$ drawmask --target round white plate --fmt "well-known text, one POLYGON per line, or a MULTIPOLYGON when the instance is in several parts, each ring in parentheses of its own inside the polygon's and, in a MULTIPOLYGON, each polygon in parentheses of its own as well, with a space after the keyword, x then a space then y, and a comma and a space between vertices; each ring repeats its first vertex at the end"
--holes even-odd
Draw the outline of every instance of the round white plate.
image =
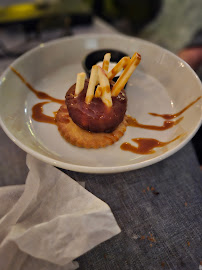
MULTIPOLYGON (((127 113, 136 118, 141 124, 162 125, 164 120, 158 117, 151 116, 147 112, 166 113, 176 113, 182 109, 202 94, 201 83, 195 73, 186 63, 170 52, 160 47, 145 41, 120 35, 84 35, 75 37, 66 38, 43 44, 27 53, 15 61, 12 66, 21 73, 32 86, 57 98, 64 99, 66 91, 76 80, 77 72, 83 72, 81 62, 88 53, 94 50, 106 48, 122 50, 132 56, 135 51, 139 52, 142 57, 142 61, 131 77, 127 85, 128 107, 127 113)), ((55 125, 37 122, 32 119, 32 105, 44 101, 38 99, 8 67, 0 79, 0 122, 4 130, 14 143, 28 153, 43 161, 62 168, 79 172, 98 173, 112 173, 132 170, 147 166, 160 161, 174 153, 184 146, 194 135, 200 126, 202 113, 202 105, 200 100, 183 113, 184 119, 177 125, 170 129, 163 131, 158 131, 129 127, 123 137, 113 145, 105 148, 94 150, 81 149, 66 142, 59 133, 55 125), (128 142, 135 145, 130 139, 139 137, 148 138, 154 138, 164 142, 171 140, 181 133, 185 135, 164 147, 156 148, 154 154, 140 155, 121 150, 120 147, 123 142, 128 142)), ((54 111, 58 109, 60 105, 56 103, 51 103, 44 106, 44 112, 52 116, 54 111)))

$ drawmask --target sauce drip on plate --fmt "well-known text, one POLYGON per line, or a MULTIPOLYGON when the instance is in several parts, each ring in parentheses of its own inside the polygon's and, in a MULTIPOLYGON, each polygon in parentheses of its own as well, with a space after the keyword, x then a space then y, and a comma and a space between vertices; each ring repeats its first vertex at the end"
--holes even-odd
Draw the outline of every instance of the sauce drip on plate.
POLYGON ((167 142, 162 142, 158 140, 151 138, 135 138, 131 140, 135 142, 139 145, 137 147, 132 145, 131 144, 126 142, 122 144, 120 148, 125 151, 129 151, 137 154, 141 154, 142 155, 155 153, 155 152, 154 148, 158 147, 162 147, 176 140, 182 136, 180 135, 178 136, 172 140, 167 142))
POLYGON ((33 88, 30 83, 26 81, 24 77, 14 68, 11 65, 10 68, 21 80, 39 99, 47 99, 53 102, 59 103, 60 104, 64 104, 64 100, 57 99, 49 95, 44 92, 39 91, 33 88))
POLYGON ((175 121, 164 121, 164 124, 161 126, 151 125, 147 125, 139 123, 136 119, 130 116, 129 115, 127 119, 128 125, 128 126, 141 128, 146 129, 152 130, 163 131, 173 127, 173 126, 178 124, 183 118, 184 117, 182 117, 175 121))
POLYGON ((177 113, 173 114, 165 114, 149 113, 149 114, 153 116, 161 117, 165 119, 171 119, 175 118, 179 116, 194 104, 200 99, 201 99, 202 96, 199 96, 198 98, 189 104, 187 106, 177 113))
MULTIPOLYGON (((55 121, 55 116, 53 117, 46 115, 43 113, 43 107, 46 103, 47 104, 51 102, 40 102, 42 103, 38 103, 33 106, 32 111, 32 117, 35 121, 47 123, 52 124, 56 124, 55 121)), ((56 114, 55 112, 54 114, 56 114)))

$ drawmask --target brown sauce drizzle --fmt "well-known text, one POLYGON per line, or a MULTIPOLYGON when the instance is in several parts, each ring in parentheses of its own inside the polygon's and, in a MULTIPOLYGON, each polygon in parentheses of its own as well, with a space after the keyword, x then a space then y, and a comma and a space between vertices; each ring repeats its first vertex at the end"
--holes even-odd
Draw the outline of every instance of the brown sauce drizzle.
POLYGON ((128 116, 127 121, 128 122, 128 126, 141 128, 145 129, 161 131, 166 130, 173 127, 173 126, 178 124, 183 118, 184 117, 182 117, 175 121, 164 121, 164 124, 161 126, 149 125, 145 125, 140 123, 134 118, 130 116, 128 116))
POLYGON ((35 89, 31 86, 29 82, 27 82, 23 76, 14 68, 11 65, 10 68, 20 79, 39 99, 47 99, 60 104, 64 104, 65 101, 63 100, 57 99, 53 97, 52 97, 44 92, 39 91, 35 89))
POLYGON ((177 113, 175 114, 165 114, 149 113, 149 114, 153 116, 161 117, 165 119, 171 119, 175 118, 179 116, 194 104, 200 99, 202 98, 202 96, 199 96, 198 98, 189 104, 183 109, 177 113))
POLYGON ((43 102, 41 103, 37 103, 37 104, 33 106, 32 111, 32 117, 35 121, 47 123, 52 124, 56 124, 55 122, 55 118, 56 115, 55 111, 54 114, 55 116, 53 117, 46 115, 43 113, 43 106, 48 103, 50 102, 43 102))
POLYGON ((134 153, 143 155, 147 154, 151 154, 157 152, 153 149, 157 147, 162 147, 176 140, 182 136, 183 135, 180 135, 178 136, 172 140, 167 142, 162 142, 158 140, 150 138, 135 138, 131 140, 135 142, 139 145, 137 147, 132 145, 131 144, 126 142, 122 144, 120 148, 125 151, 129 151, 134 153))

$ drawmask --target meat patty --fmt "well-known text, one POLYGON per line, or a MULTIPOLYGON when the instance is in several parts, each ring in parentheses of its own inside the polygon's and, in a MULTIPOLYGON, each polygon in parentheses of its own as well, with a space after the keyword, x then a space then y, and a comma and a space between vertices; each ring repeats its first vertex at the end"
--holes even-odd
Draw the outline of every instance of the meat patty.
MULTIPOLYGON (((82 92, 76 97, 74 96, 76 84, 72 85, 66 94, 65 98, 65 102, 70 116, 75 124, 85 130, 92 132, 101 133, 101 132, 110 133, 114 131, 123 120, 126 111, 127 103, 127 98, 124 90, 121 91, 117 97, 112 97, 113 106, 109 108, 105 105, 100 98, 93 98, 91 102, 88 104, 85 103, 85 99, 88 86, 89 80, 85 80, 84 88, 82 92)), ((113 85, 111 83, 111 88, 113 85)))

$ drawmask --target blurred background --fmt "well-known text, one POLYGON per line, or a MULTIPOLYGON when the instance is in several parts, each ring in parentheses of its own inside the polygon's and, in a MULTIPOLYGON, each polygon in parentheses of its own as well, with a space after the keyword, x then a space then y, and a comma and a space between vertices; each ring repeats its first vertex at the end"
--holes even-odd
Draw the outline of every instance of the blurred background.
POLYGON ((202 28, 202 0, 185 0, 181 1, 171 0, 97 0, 0 0, 0 28, 10 28, 14 27, 16 31, 24 31, 26 39, 35 34, 34 38, 40 38, 40 34, 49 29, 50 30, 60 29, 64 30, 60 35, 70 35, 72 27, 76 25, 85 25, 93 23, 93 18, 96 16, 101 18, 119 31, 129 35, 136 36, 149 40, 162 46, 176 53, 189 43, 196 32, 202 28))
MULTIPOLYGON (((128 35, 142 38, 157 44, 177 54, 190 64, 201 79, 202 76, 202 0, 184 0, 182 1, 170 0, 70 0, 0 0, 0 74, 16 58, 25 52, 43 42, 62 37, 74 35, 81 33, 94 32, 98 33, 103 29, 108 29, 113 28, 113 31, 117 31, 128 35)), ((202 133, 201 128, 192 141, 196 150, 201 165, 202 163, 202 133)), ((16 156, 25 155, 16 146, 16 156)), ((6 156, 5 149, 1 145, 0 150, 6 156)), ((4 137, 2 129, 0 130, 0 135, 4 137)), ((5 160, 9 160, 9 156, 5 160)), ((19 166, 19 170, 23 167, 19 166)), ((9 152, 11 153, 14 148, 9 152)))

